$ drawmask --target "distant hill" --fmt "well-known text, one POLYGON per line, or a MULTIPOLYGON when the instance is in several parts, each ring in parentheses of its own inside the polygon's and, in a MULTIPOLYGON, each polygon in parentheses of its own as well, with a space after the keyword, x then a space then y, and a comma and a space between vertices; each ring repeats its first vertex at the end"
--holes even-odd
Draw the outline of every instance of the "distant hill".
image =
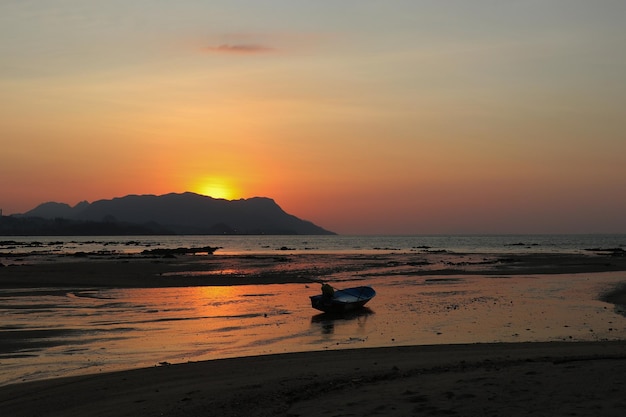
MULTIPOLYGON (((92 230, 111 229, 111 234, 267 234, 284 235, 288 234, 307 235, 335 234, 308 221, 302 220, 285 212, 272 199, 261 197, 237 200, 222 200, 187 192, 181 194, 173 193, 159 196, 151 195, 133 195, 90 203, 82 202, 73 207, 63 203, 50 202, 42 204, 26 213, 5 217, 0 224, 0 234, 39 234, 34 230, 40 227, 49 232, 44 234, 55 234, 54 228, 80 230, 81 226, 92 230), (21 228, 32 229, 27 233, 7 233, 6 228, 10 222, 13 228, 20 228, 18 222, 22 222, 21 228), (135 230, 135 233, 123 232, 135 230)), ((73 234, 108 234, 106 233, 82 233, 74 232, 73 234)), ((58 234, 65 234, 60 229, 58 234)))

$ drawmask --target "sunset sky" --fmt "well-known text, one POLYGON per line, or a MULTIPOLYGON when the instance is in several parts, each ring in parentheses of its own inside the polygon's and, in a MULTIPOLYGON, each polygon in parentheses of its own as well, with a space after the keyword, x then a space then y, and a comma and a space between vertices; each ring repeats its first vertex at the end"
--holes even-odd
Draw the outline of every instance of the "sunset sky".
POLYGON ((273 198, 285 211, 341 234, 522 233, 626 233, 626 1, 620 0, 404 0, 239 0, 221 1, 199 0, 1 0, 0 9, 0 206, 5 214, 22 213, 48 200, 73 204, 134 194, 162 194, 189 191, 229 199, 263 196, 273 198))

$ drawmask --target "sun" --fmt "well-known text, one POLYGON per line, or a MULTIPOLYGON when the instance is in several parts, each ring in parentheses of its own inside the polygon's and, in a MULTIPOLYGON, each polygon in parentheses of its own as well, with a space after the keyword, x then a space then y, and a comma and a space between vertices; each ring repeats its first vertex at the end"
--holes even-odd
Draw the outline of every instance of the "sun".
POLYGON ((194 189, 200 194, 217 199, 221 199, 232 200, 238 198, 238 192, 231 182, 220 178, 210 178, 201 180, 194 189))

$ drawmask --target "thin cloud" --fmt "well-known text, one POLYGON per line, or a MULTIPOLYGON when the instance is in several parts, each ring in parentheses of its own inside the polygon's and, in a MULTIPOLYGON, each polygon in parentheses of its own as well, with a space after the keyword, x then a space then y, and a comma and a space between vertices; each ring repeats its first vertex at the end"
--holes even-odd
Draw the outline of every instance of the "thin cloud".
POLYGON ((285 54, 296 53, 309 50, 313 47, 316 47, 327 35, 304 33, 265 33, 239 32, 221 34, 204 40, 201 50, 205 53, 228 55, 260 55, 276 53, 285 54))
POLYGON ((208 47, 204 48, 206 51, 214 53, 233 54, 260 54, 273 52, 277 49, 259 44, 223 44, 213 47, 208 47))

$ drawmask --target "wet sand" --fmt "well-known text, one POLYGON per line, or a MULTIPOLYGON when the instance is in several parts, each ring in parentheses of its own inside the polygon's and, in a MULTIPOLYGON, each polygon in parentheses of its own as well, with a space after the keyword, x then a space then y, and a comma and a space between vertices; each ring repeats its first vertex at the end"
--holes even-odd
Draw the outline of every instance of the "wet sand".
POLYGON ((4 415, 19 416, 345 416, 385 416, 498 415, 517 416, 534 415, 621 416, 626 405, 626 342, 485 344, 382 348, 288 354, 230 359, 158 367, 94 376, 85 376, 7 386, 0 390, 0 405, 4 415))
MULTIPOLYGON (((159 366, 135 370, 38 381, 0 387, 0 405, 3 415, 20 416, 195 416, 309 416, 374 415, 387 416, 426 415, 546 415, 621 416, 626 405, 626 341, 597 341, 593 342, 508 343, 369 348, 269 355, 159 366)), ((174 259, 141 258, 68 260, 62 257, 0 268, 0 287, 24 289, 70 287, 142 287, 287 283, 304 283, 322 279, 337 281, 362 280, 394 276, 446 276, 481 275, 498 277, 519 275, 626 271, 626 261, 623 257, 566 255, 514 255, 389 254, 372 256, 308 255, 182 257, 174 259)), ((608 292, 596 296, 616 304, 623 303, 626 286, 618 285, 608 292)))

